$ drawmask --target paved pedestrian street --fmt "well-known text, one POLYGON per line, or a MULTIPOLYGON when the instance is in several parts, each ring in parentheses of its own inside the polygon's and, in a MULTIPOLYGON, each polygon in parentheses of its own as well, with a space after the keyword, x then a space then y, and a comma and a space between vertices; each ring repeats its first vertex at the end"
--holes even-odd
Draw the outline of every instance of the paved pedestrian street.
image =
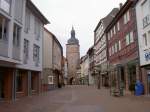
POLYGON ((132 96, 116 97, 111 97, 109 94, 109 90, 105 89, 98 90, 95 88, 91 86, 68 86, 61 89, 59 89, 45 93, 42 94, 37 96, 27 97, 19 99, 14 102, 0 102, 0 112, 150 112, 150 98, 145 96, 139 97, 132 96))

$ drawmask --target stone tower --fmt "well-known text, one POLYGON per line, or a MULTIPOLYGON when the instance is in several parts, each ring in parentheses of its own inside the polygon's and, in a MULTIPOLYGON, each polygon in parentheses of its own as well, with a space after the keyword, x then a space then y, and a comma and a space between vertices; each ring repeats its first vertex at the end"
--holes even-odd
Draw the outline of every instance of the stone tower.
POLYGON ((79 41, 80 40, 76 39, 75 35, 75 31, 73 27, 72 26, 71 34, 71 38, 69 39, 67 44, 66 45, 66 56, 68 63, 68 83, 71 84, 72 84, 72 82, 75 78, 76 80, 76 72, 78 65, 79 67, 80 61, 80 52, 79 48, 80 50, 79 41))

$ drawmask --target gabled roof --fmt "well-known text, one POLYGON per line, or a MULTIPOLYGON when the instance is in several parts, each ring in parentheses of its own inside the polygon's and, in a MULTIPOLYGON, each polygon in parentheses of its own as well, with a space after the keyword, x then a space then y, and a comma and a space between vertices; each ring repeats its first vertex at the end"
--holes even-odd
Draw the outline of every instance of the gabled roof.
POLYGON ((36 15, 43 24, 49 24, 50 23, 47 19, 40 11, 33 3, 31 0, 27 0, 26 6, 29 8, 32 13, 36 15))
POLYGON ((47 29, 44 27, 44 32, 45 30, 48 34, 52 35, 52 37, 60 47, 61 49, 62 57, 63 55, 63 47, 62 46, 55 35, 47 29))
POLYGON ((127 0, 124 5, 123 5, 119 11, 116 15, 115 18, 113 18, 112 22, 109 24, 105 31, 107 32, 110 28, 111 30, 111 28, 123 15, 128 9, 136 4, 138 0, 127 0))
POLYGON ((119 9, 118 8, 114 8, 108 15, 100 20, 94 31, 95 33, 96 31, 99 27, 102 23, 105 30, 106 27, 107 29, 107 27, 116 15, 118 13, 119 9))

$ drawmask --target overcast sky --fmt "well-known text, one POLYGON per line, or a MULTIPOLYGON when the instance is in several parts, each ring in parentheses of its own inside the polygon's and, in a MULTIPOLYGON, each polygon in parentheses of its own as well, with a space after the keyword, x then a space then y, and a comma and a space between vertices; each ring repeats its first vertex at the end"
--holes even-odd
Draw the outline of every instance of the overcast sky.
POLYGON ((119 7, 119 3, 125 3, 126 0, 32 0, 39 9, 46 17, 50 22, 52 24, 47 25, 46 27, 53 33, 54 33, 62 45, 63 47, 64 53, 64 57, 66 53, 66 45, 67 41, 70 37, 70 32, 73 24, 76 32, 76 38, 78 38, 80 42, 80 48, 81 56, 85 55, 87 51, 93 44, 94 36, 93 32, 100 19, 107 15, 114 7, 119 7))

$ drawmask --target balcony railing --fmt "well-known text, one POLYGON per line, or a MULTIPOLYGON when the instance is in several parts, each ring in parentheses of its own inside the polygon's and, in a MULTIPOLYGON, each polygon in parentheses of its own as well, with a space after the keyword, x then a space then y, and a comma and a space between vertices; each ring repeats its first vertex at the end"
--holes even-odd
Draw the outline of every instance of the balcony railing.
POLYGON ((10 4, 8 1, 4 0, 0 0, 0 8, 6 12, 6 13, 10 13, 10 8, 11 4, 10 6, 11 1, 10 4))
POLYGON ((20 47, 15 45, 13 47, 13 58, 16 60, 20 61, 20 47))
POLYGON ((0 56, 8 57, 8 41, 2 40, 0 40, 0 56))

